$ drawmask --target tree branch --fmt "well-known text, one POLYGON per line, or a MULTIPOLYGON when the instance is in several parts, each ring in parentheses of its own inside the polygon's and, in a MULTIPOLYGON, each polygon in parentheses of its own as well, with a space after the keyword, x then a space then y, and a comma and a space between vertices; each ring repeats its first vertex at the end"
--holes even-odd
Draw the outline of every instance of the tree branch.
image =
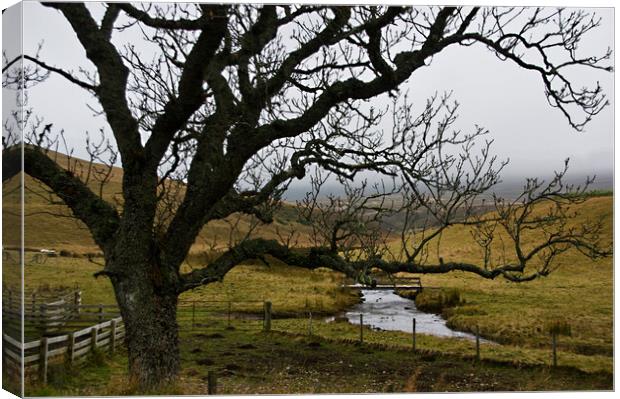
POLYGON ((208 16, 200 20, 202 29, 197 41, 192 48, 184 64, 184 68, 179 80, 179 93, 177 97, 170 100, 166 105, 162 114, 156 121, 153 127, 151 136, 145 146, 152 163, 158 164, 175 134, 186 122, 191 115, 204 103, 203 84, 207 67, 211 62, 226 32, 227 24, 227 6, 206 6, 208 16))
MULTIPOLYGON (((104 252, 113 238, 120 222, 120 218, 115 208, 90 190, 81 180, 68 171, 62 168, 41 150, 26 144, 23 148, 24 160, 24 173, 40 181, 51 189, 72 211, 75 217, 81 220, 89 228, 94 240, 104 252)), ((14 146, 3 151, 3 182, 21 172, 21 146, 14 146)))
POLYGON ((24 55, 24 59, 28 60, 45 69, 51 72, 53 72, 61 76, 70 82, 79 86, 85 89, 93 92, 97 92, 98 87, 78 79, 69 72, 59 68, 51 66, 40 60, 36 58, 29 55, 24 55))
POLYGON ((96 65, 100 78, 100 83, 97 95, 104 110, 117 142, 126 172, 131 174, 140 163, 142 152, 142 145, 137 122, 131 113, 127 102, 126 93, 127 81, 129 73, 116 49, 104 32, 101 31, 84 4, 74 3, 42 3, 46 6, 57 9, 62 12, 71 25, 79 40, 86 51, 86 56, 96 65))
POLYGON ((222 280, 229 270, 243 261, 255 259, 269 255, 289 265, 310 269, 325 267, 344 274, 368 285, 372 284, 367 274, 372 268, 378 268, 390 274, 401 272, 427 274, 442 274, 457 271, 469 272, 487 279, 494 279, 501 276, 511 281, 529 280, 546 275, 536 271, 532 276, 514 275, 524 271, 524 266, 519 264, 506 264, 489 270, 474 264, 459 262, 441 262, 436 265, 422 265, 412 262, 386 261, 378 258, 355 261, 347 261, 338 254, 328 248, 292 249, 275 241, 257 238, 244 241, 224 253, 206 267, 181 275, 181 291, 186 291, 203 285, 222 280))
POLYGON ((199 18, 194 20, 186 19, 171 20, 162 18, 151 17, 147 12, 138 9, 128 3, 114 3, 129 16, 153 28, 161 29, 184 30, 199 30, 203 29, 207 20, 214 17, 214 15, 208 13, 204 14, 199 18))

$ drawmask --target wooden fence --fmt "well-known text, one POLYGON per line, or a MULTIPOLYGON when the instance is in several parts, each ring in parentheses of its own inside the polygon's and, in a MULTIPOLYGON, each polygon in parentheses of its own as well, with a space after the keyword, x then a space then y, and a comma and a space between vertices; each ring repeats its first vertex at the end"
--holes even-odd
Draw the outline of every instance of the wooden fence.
MULTIPOLYGON (((61 301, 65 303, 81 304, 81 290, 77 286, 74 288, 68 288, 60 290, 54 290, 43 288, 38 288, 33 290, 27 289, 23 291, 23 305, 26 312, 34 309, 43 304, 55 303, 61 301)), ((3 309, 7 308, 21 311, 22 301, 22 290, 3 285, 2 290, 3 309)))
POLYGON ((47 384, 48 370, 48 365, 58 363, 76 364, 84 360, 88 354, 99 348, 113 352, 125 339, 125 329, 121 316, 67 334, 51 337, 43 337, 39 339, 22 343, 3 332, 3 365, 9 373, 20 373, 23 364, 24 374, 30 378, 38 378, 43 384, 47 384))
POLYGON ((102 305, 82 305, 81 291, 77 289, 62 293, 62 294, 37 291, 24 293, 23 304, 19 295, 15 295, 15 291, 4 288, 3 293, 3 332, 7 333, 12 336, 21 336, 22 328, 22 316, 23 318, 23 332, 26 337, 37 337, 58 334, 96 322, 101 322, 119 314, 116 306, 102 305))
MULTIPOLYGON (((28 321, 38 322, 40 335, 26 335, 25 343, 21 344, 13 335, 3 331, 3 363, 9 373, 19 374, 22 366, 28 379, 37 379, 45 384, 48 376, 48 364, 73 364, 84 360, 87 354, 98 348, 113 352, 125 339, 125 328, 117 305, 94 304, 96 305, 68 304, 61 300, 56 303, 47 303, 42 317, 40 311, 25 314, 26 328, 28 321)), ((232 319, 236 319, 235 328, 262 329, 269 332, 271 325, 271 303, 260 301, 196 301, 188 302, 180 301, 177 310, 177 318, 180 328, 199 329, 213 324, 230 327, 232 319), (256 313, 246 313, 248 303, 257 309, 256 313)), ((10 315, 19 320, 19 314, 14 308, 10 315)))

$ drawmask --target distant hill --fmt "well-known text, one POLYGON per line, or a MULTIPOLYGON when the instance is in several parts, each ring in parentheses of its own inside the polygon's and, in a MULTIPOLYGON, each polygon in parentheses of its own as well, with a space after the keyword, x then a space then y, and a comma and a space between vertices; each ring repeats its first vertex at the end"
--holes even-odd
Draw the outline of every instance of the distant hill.
MULTIPOLYGON (((488 193, 480 197, 491 198, 492 193, 507 199, 513 199, 522 192, 526 178, 532 176, 502 176, 500 182, 489 190, 488 193)), ((609 171, 598 171, 589 175, 589 177, 596 176, 595 181, 587 188, 590 190, 601 190, 612 191, 614 186, 613 173, 609 171)), ((296 181, 291 184, 284 197, 290 201, 294 201, 304 198, 309 182, 296 181)), ((337 182, 329 179, 324 185, 322 191, 323 195, 331 194, 338 195, 342 195, 344 191, 341 185, 337 182)), ((583 174, 571 173, 570 170, 565 179, 565 183, 576 186, 583 185, 588 176, 583 174)), ((368 177, 369 186, 378 180, 375 175, 374 177, 368 177)), ((547 182, 553 176, 548 175, 539 177, 547 182)))
MULTIPOLYGON (((71 212, 58 197, 49 194, 45 186, 29 176, 25 176, 25 247, 33 249, 46 248, 71 251, 82 254, 100 252, 91 237, 89 232, 84 224, 71 216, 71 212)), ((19 176, 16 176, 3 184, 3 244, 8 247, 17 247, 20 243, 20 233, 14 230, 20 221, 20 211, 19 176)), ((259 227, 254 233, 262 237, 273 239, 278 238, 278 232, 284 236, 296 231, 300 239, 299 245, 304 245, 310 231, 309 227, 297 222, 296 210, 290 203, 284 203, 282 208, 276 213, 273 224, 259 227)), ((204 228, 193 246, 191 252, 200 252, 208 249, 214 241, 220 249, 228 243, 231 233, 230 223, 218 220, 210 223, 204 228)), ((121 189, 123 170, 114 166, 108 183, 102 187, 92 178, 89 185, 97 194, 101 188, 103 198, 112 203, 118 204, 122 200, 121 189)), ((86 174, 88 169, 88 162, 82 159, 70 158, 60 153, 50 153, 57 163, 66 168, 71 162, 72 168, 86 174)), ((245 235, 250 226, 250 217, 243 215, 238 224, 239 236, 245 235)), ((226 219, 233 224, 239 216, 235 215, 226 219)), ((95 170, 102 170, 102 165, 92 165, 95 170)))
MULTIPOLYGON (((49 248, 59 250, 66 250, 82 254, 99 252, 85 225, 71 216, 71 212, 58 197, 49 194, 42 184, 29 176, 25 176, 25 246, 32 249, 49 248)), ((282 208, 277 211, 272 224, 259 227, 254 234, 269 239, 278 239, 278 234, 285 236, 295 232, 299 246, 307 245, 311 230, 309 226, 299 222, 296 207, 289 202, 284 202, 282 208)), ((19 226, 19 180, 17 176, 3 184, 3 227, 4 245, 8 247, 17 247, 20 243, 20 233, 13 231, 13 226, 19 226)), ((218 250, 225 247, 231 237, 231 223, 235 223, 239 215, 220 220, 209 223, 201 232, 190 252, 197 253, 208 250, 216 242, 218 250)), ((101 190, 103 198, 112 203, 118 204, 122 201, 121 190, 123 172, 121 168, 112 168, 109 182, 101 188, 93 178, 88 185, 97 193, 101 190)), ((70 163, 73 169, 86 174, 89 166, 86 160, 71 158, 59 153, 50 153, 57 163, 66 168, 70 163)), ((590 200, 585 204, 591 205, 596 204, 592 209, 609 218, 611 224, 612 197, 608 196, 596 201, 590 200)), ((509 198, 522 187, 522 182, 517 179, 510 179, 498 187, 502 189, 501 194, 509 198)), ((397 233, 402 226, 402 215, 395 214, 384 220, 381 227, 397 233)), ((452 243, 451 248, 462 247, 462 252, 473 250, 467 242, 471 235, 463 230, 452 243)), ((239 229, 236 239, 245 234, 250 226, 250 217, 242 215, 238 224, 239 229)), ((604 176, 591 188, 604 188, 611 187, 613 182, 611 176, 604 176)), ((448 238, 455 232, 449 231, 442 241, 451 242, 448 238)), ((427 219, 428 215, 420 211, 419 220, 427 219)), ((477 213, 483 213, 489 208, 480 206, 477 213)), ((92 165, 93 170, 102 170, 102 165, 92 165)), ((576 184, 584 179, 574 178, 576 184)), ((429 220, 430 225, 434 224, 429 220)))
MULTIPOLYGON (((483 256, 483 250, 475 241, 472 235, 472 229, 468 226, 457 225, 448 228, 436 239, 429 244, 430 249, 427 261, 431 263, 438 263, 441 256, 446 262, 457 260, 465 262, 479 263, 483 256)), ((568 219, 566 228, 575 227, 583 223, 590 222, 602 221, 602 230, 600 236, 602 243, 613 243, 613 196, 603 193, 594 192, 594 195, 588 198, 583 202, 571 205, 568 214, 575 216, 568 219)), ((514 245, 502 228, 498 227, 495 231, 495 238, 493 242, 491 260, 496 263, 502 263, 516 261, 514 245)), ((540 229, 524 230, 521 236, 521 243, 526 250, 535 247, 544 241, 540 229)), ((560 263, 567 264, 596 264, 596 262, 585 258, 574 249, 558 256, 560 263)), ((395 239, 390 243, 394 253, 398 253, 402 245, 400 239, 395 239)), ((540 203, 535 209, 533 215, 543 215, 547 208, 540 203)))

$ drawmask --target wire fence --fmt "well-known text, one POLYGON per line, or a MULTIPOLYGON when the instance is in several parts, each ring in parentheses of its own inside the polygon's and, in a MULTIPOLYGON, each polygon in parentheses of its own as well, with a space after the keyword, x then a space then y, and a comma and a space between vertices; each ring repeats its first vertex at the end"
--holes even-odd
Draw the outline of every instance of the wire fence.
MULTIPOLYGON (((81 305, 63 305, 68 309, 66 313, 74 317, 63 321, 62 328, 58 326, 35 339, 26 338, 24 343, 3 331, 3 366, 8 376, 19 376, 23 367, 27 380, 37 380, 43 384, 47 383, 49 365, 66 364, 72 365, 87 360, 89 354, 98 351, 113 353, 125 342, 126 332, 123 320, 120 316, 116 305, 81 305)), ((272 305, 270 301, 180 301, 177 310, 177 322, 181 331, 194 331, 220 329, 241 329, 253 331, 271 331, 272 305), (247 309, 259 309, 263 307, 261 312, 247 312, 247 309)), ((365 320, 364 314, 360 313, 357 318, 349 320, 352 324, 359 324, 359 336, 355 339, 330 338, 326 336, 325 339, 346 342, 355 341, 360 344, 371 344, 366 338, 365 333, 369 333, 371 328, 365 320)), ((479 362, 481 358, 481 339, 479 329, 476 328, 473 341, 473 351, 468 354, 479 362)), ((418 351, 416 318, 412 318, 411 345, 410 349, 414 352, 418 351)), ((554 334, 552 344, 553 367, 557 366, 556 339, 554 334)), ((314 336, 312 316, 310 312, 307 335, 314 336)), ((216 377, 214 373, 209 379, 209 385, 215 393, 216 377)))
MULTIPOLYGON (((24 312, 24 327, 29 333, 24 336, 24 342, 21 342, 20 328, 13 328, 21 322, 20 307, 6 308, 7 312, 3 312, 3 321, 11 321, 3 325, 3 367, 8 376, 19 376, 23 367, 25 376, 31 381, 37 380, 46 385, 48 374, 48 366, 55 364, 73 364, 86 360, 89 354, 99 350, 106 350, 112 353, 125 341, 125 327, 117 305, 95 304, 91 305, 67 303, 63 299, 37 305, 34 312, 24 312)), ((177 322, 181 331, 196 331, 209 328, 231 328, 258 331, 271 329, 271 303, 259 301, 180 301, 177 310, 177 322), (252 308, 260 308, 262 303, 263 312, 247 313, 248 305, 252 308)))
POLYGON ((229 328, 233 326, 238 329, 255 330, 264 328, 266 317, 271 319, 270 302, 256 301, 180 301, 177 308, 177 322, 182 330, 185 329, 197 330, 205 327, 211 327, 215 325, 222 326, 229 328), (248 307, 255 308, 263 308, 262 312, 247 312, 248 307), (267 316, 266 307, 268 302, 269 304, 269 315, 267 316))

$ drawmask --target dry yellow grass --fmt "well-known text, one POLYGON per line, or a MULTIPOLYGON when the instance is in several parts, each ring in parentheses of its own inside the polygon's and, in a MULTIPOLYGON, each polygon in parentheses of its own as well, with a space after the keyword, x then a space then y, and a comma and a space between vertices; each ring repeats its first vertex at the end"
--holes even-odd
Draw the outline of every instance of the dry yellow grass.
MULTIPOLYGON (((85 225, 81 222, 71 217, 71 212, 58 197, 49 194, 42 184, 29 176, 25 176, 24 182, 25 188, 24 208, 25 218, 25 247, 36 249, 45 248, 75 252, 82 254, 100 252, 85 225), (64 218, 53 215, 65 215, 64 218)), ((20 235, 15 232, 13 226, 18 226, 20 222, 20 208, 19 175, 3 183, 3 246, 8 247, 18 247, 20 243, 20 235)), ((276 212, 274 224, 261 226, 255 231, 256 235, 269 239, 277 239, 279 233, 285 236, 296 231, 300 246, 305 244, 310 228, 297 222, 295 211, 290 204, 285 203, 280 211, 276 212)), ((195 253, 208 250, 215 240, 220 248, 230 240, 230 224, 223 220, 216 220, 205 226, 193 246, 190 252, 195 253)), ((112 204, 122 203, 122 168, 113 168, 109 181, 103 186, 102 197, 112 204)), ((232 239, 243 237, 250 227, 250 217, 243 215, 239 224, 238 232, 232 239)), ((77 163, 77 170, 86 173, 88 162, 73 158, 72 165, 77 163)), ((67 167, 69 161, 65 155, 57 154, 57 161, 62 167, 67 167)), ((91 178, 89 185, 94 192, 99 192, 99 184, 91 178)), ((235 222, 238 216, 234 215, 228 218, 228 222, 235 222)))
MULTIPOLYGON (((466 304, 445 311, 450 327, 472 331, 478 326, 484 336, 499 342, 537 347, 547 345, 550 339, 544 327, 546 323, 556 320, 569 322, 572 328, 572 337, 560 337, 560 343, 565 349, 575 353, 612 356, 613 346, 613 260, 609 258, 592 260, 572 249, 557 258, 558 269, 545 278, 526 283, 512 283, 501 278, 486 280, 470 273, 458 272, 442 275, 422 275, 423 286, 445 289, 457 288, 466 304)), ((474 242, 468 228, 461 226, 447 229, 441 238, 439 245, 430 255, 429 261, 436 261, 439 255, 447 262, 461 260, 480 264, 483 257, 482 251, 474 242)), ((573 208, 580 214, 572 223, 579 223, 588 219, 603 218, 604 224, 602 239, 611 243, 613 218, 613 198, 608 196, 591 198, 573 208)), ((531 248, 540 238, 540 232, 534 231, 524 235, 524 245, 531 248)), ((401 243, 393 242, 395 247, 401 243)))
MULTIPOLYGON (((443 275, 422 275, 423 286, 459 289, 466 304, 446 311, 449 325, 462 330, 472 330, 478 325, 484 336, 501 343, 525 346, 533 350, 549 345, 549 337, 544 327, 549 321, 560 320, 571 324, 572 337, 560 337, 560 347, 563 353, 574 354, 576 360, 588 355, 611 360, 613 347, 613 263, 611 258, 594 261, 574 251, 568 251, 558 258, 559 269, 546 278, 527 283, 511 283, 502 279, 486 280, 474 275, 459 272, 443 275)), ((335 274, 318 271, 311 272, 282 265, 269 267, 254 264, 236 267, 223 281, 184 295, 181 299, 206 299, 255 300, 272 299, 275 309, 285 314, 309 310, 329 312, 344 307, 356 299, 337 291, 339 281, 335 274)), ((46 213, 50 211, 50 204, 39 196, 42 189, 39 183, 26 177, 26 247, 64 249, 81 253, 98 251, 84 226, 69 218, 55 218, 46 213)), ((78 283, 84 288, 84 302, 112 302, 113 297, 109 281, 91 277, 101 267, 84 259, 72 258, 52 258, 44 265, 30 265, 26 267, 26 285, 78 283)), ((468 228, 457 227, 446 230, 438 245, 433 245, 428 261, 436 262, 440 256, 446 261, 463 261, 481 263, 482 251, 474 242, 468 228)), ((574 208, 581 214, 573 223, 600 217, 604 220, 603 240, 612 241, 613 197, 593 197, 574 208)), ((4 201, 3 216, 4 245, 19 245, 19 237, 10 228, 18 222, 19 200, 14 179, 3 186, 4 201)), ((207 225, 191 251, 197 252, 207 249, 209 241, 228 239, 228 226, 224 221, 207 225)), ((287 212, 273 224, 256 233, 262 237, 276 238, 276 225, 284 232, 298 231, 303 239, 309 228, 296 222, 287 212)), ((120 170, 115 170, 112 180, 104 189, 104 197, 111 200, 120 190, 120 170)), ((5 262, 3 278, 19 281, 19 269, 5 262)), ((532 231, 524 236, 524 244, 531 247, 540 237, 540 232, 532 231)), ((500 247, 499 241, 494 249, 496 255, 500 247)), ((400 243, 396 241, 392 244, 396 249, 400 243)))

